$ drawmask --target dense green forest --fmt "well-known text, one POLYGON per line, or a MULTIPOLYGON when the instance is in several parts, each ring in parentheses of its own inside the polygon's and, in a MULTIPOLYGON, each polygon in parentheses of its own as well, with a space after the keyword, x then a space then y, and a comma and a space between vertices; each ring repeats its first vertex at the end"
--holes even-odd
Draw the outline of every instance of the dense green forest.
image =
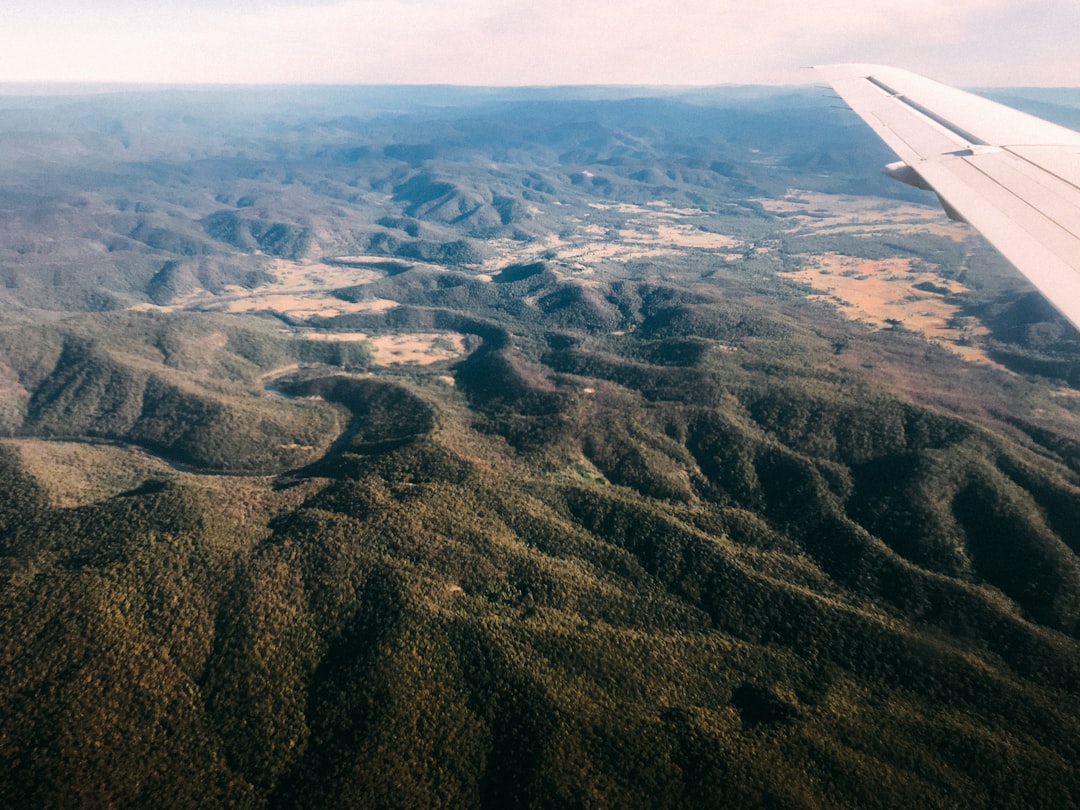
POLYGON ((1080 798, 1080 351, 1063 322, 973 234, 938 229, 926 201, 874 175, 888 157, 859 124, 810 91, 738 88, 641 96, 633 91, 324 88, 307 97, 261 91, 0 100, 0 132, 19 152, 0 151, 0 625, 0 805, 14 807, 1074 807, 1080 798), (875 330, 792 275, 824 255, 908 263, 896 289, 945 301, 966 337, 950 345, 899 321, 875 330), (394 355, 411 338, 421 359, 394 355))

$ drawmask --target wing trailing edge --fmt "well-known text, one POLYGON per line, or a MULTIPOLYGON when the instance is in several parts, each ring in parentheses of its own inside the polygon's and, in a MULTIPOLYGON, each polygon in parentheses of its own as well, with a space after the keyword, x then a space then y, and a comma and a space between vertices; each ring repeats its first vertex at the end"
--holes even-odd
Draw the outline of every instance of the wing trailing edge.
POLYGON ((860 64, 821 66, 817 68, 844 100, 902 160, 885 167, 885 174, 906 183, 935 192, 949 216, 972 224, 1076 327, 1080 330, 1080 133, 978 96, 894 67, 860 64))

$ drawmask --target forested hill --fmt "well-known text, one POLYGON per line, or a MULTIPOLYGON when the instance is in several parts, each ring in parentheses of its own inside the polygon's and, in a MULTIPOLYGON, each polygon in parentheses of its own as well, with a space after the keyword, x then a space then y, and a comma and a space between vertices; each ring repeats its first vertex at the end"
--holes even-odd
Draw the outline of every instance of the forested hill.
POLYGON ((875 175, 888 156, 858 121, 815 90, 735 88, 680 92, 609 89, 322 88, 0 99, 0 625, 0 805, 15 807, 636 807, 1068 807, 1080 803, 1080 355, 1063 321, 972 232, 946 221, 931 201, 875 175))

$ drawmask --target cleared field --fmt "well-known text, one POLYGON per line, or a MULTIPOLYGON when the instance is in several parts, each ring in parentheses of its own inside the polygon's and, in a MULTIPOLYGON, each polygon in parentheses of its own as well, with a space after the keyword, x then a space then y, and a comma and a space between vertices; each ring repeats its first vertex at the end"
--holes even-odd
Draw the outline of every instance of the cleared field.
POLYGON ((385 366, 410 364, 415 365, 429 365, 442 361, 455 359, 465 354, 466 349, 464 336, 454 332, 441 331, 417 333, 370 336, 360 332, 306 332, 303 337, 310 340, 331 341, 366 341, 376 365, 385 366))
POLYGON ((625 203, 592 203, 588 207, 605 214, 614 214, 619 221, 617 225, 604 225, 581 218, 573 219, 574 227, 564 229, 560 234, 549 234, 531 243, 523 253, 521 243, 510 240, 496 240, 486 244, 493 254, 484 264, 484 272, 493 272, 509 263, 535 261, 542 258, 554 259, 578 273, 588 274, 593 271, 593 264, 603 262, 622 262, 683 255, 690 251, 722 252, 721 257, 729 261, 742 255, 730 252, 742 248, 743 242, 738 238, 702 228, 699 221, 710 213, 698 209, 676 208, 663 201, 654 201, 644 205, 625 203))
POLYGON ((234 298, 215 304, 213 303, 198 307, 205 311, 217 311, 234 313, 268 311, 284 314, 296 318, 306 318, 315 316, 330 317, 351 312, 370 311, 381 311, 399 306, 397 302, 385 299, 373 299, 354 302, 347 302, 328 294, 314 291, 290 293, 265 292, 257 290, 247 296, 234 298))
POLYGON ((384 275, 376 270, 358 266, 359 260, 347 266, 310 261, 293 261, 276 259, 268 269, 274 281, 251 288, 232 285, 217 293, 202 288, 181 297, 166 305, 139 304, 131 308, 138 311, 171 311, 189 310, 236 313, 267 311, 299 318, 318 316, 328 317, 358 311, 387 309, 396 306, 396 302, 375 299, 356 302, 347 302, 333 296, 332 290, 368 283, 384 275))
POLYGON ((945 299, 945 294, 962 292, 967 289, 957 282, 943 279, 934 272, 914 269, 912 260, 903 258, 868 260, 835 254, 808 257, 807 265, 801 270, 784 275, 820 291, 807 297, 834 303, 846 318, 862 321, 876 328, 895 326, 921 332, 929 338, 947 344, 951 350, 970 361, 992 363, 980 348, 966 344, 970 339, 988 334, 984 326, 957 324, 958 309, 945 299), (933 289, 918 289, 920 283, 933 289))
POLYGON ((970 233, 965 226, 948 219, 940 209, 934 206, 905 203, 873 197, 865 197, 850 195, 831 195, 812 191, 790 190, 784 198, 755 200, 768 212, 787 215, 792 224, 787 233, 809 230, 823 234, 847 232, 870 234, 877 231, 904 232, 926 232, 960 241, 970 233))

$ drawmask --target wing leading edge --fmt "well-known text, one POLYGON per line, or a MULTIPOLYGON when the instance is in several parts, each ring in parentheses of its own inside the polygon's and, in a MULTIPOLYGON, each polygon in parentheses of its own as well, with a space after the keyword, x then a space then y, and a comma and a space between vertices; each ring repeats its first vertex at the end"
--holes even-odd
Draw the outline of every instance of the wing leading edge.
POLYGON ((950 216, 963 219, 980 231, 1076 328, 1080 330, 1080 133, 896 68, 873 65, 831 65, 817 68, 851 107, 902 160, 885 168, 887 175, 936 193, 950 216))

